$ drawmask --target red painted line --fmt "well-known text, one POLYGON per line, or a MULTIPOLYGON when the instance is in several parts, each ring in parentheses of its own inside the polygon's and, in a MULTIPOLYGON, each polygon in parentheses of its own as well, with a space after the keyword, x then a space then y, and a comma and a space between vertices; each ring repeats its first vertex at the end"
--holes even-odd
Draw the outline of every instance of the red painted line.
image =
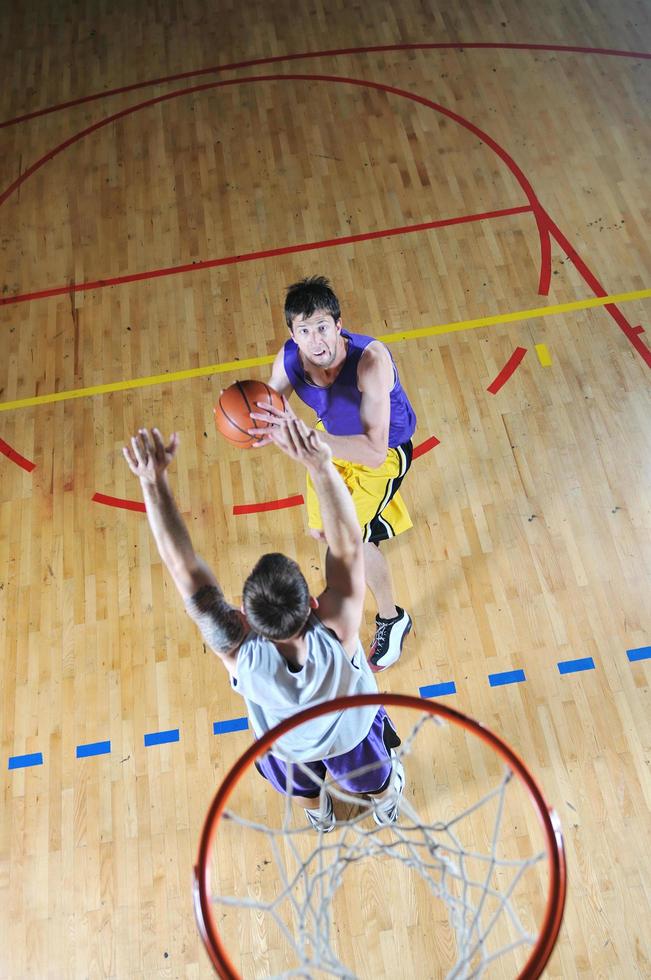
POLYGON ((118 508, 141 512, 146 512, 145 502, 128 500, 107 495, 98 492, 93 495, 92 500, 99 503, 118 508))
POLYGON ((637 325, 631 328, 631 329, 634 334, 638 334, 638 335, 645 332, 643 327, 641 325, 637 325))
POLYGON ((6 442, 0 438, 0 452, 13 462, 28 472, 32 471, 36 468, 36 464, 20 454, 6 442))
MULTIPOLYGON (((519 183, 528 199, 536 221, 541 247, 541 264, 538 290, 544 294, 549 285, 551 274, 551 245, 550 238, 552 234, 566 251, 585 281, 591 284, 597 295, 608 295, 596 278, 570 244, 539 202, 530 183, 510 155, 494 140, 468 120, 441 105, 416 94, 379 83, 344 77, 319 75, 292 75, 288 74, 225 80, 192 87, 167 94, 125 109, 87 128, 55 148, 34 164, 6 190, 0 199, 0 204, 33 172, 66 147, 94 131, 132 112, 181 96, 222 86, 252 82, 297 80, 306 81, 328 81, 359 86, 401 96, 426 106, 450 118, 485 142, 502 160, 519 183)), ((651 352, 614 304, 605 307, 646 363, 651 367, 651 352)), ((559 50, 651 58, 651 54, 639 52, 623 52, 612 49, 593 49, 538 45, 489 45, 476 44, 477 47, 520 47, 524 50, 559 50)), ((378 50, 382 48, 339 49, 338 54, 378 50)), ((411 46, 387 46, 390 50, 406 49, 411 46)), ((281 56, 277 60, 291 60, 298 56, 281 56)), ((414 49, 426 49, 429 45, 414 45, 414 49)), ((305 57, 314 57, 317 53, 307 53, 305 57)), ((449 48, 463 45, 448 44, 449 48)))
POLYGON ((517 347, 507 362, 492 383, 488 386, 487 390, 492 394, 496 394, 510 378, 525 356, 527 349, 522 347, 517 347))
POLYGON ((298 506, 304 504, 304 499, 302 495, 298 494, 290 497, 268 502, 233 506, 233 515, 239 515, 257 513, 272 511, 298 506))
POLYGON ((37 117, 108 97, 162 84, 225 71, 292 61, 326 57, 411 50, 480 49, 538 51, 587 54, 642 59, 651 59, 651 53, 612 49, 575 46, 516 43, 482 42, 442 42, 428 43, 394 44, 348 48, 274 56, 221 65, 165 76, 95 93, 48 107, 26 113, 0 123, 0 129, 37 117))
POLYGON ((62 295, 102 288, 216 267, 300 252, 339 246, 352 243, 413 233, 448 226, 531 212, 529 204, 495 211, 454 217, 422 223, 347 236, 310 243, 306 243, 185 264, 173 267, 154 269, 132 274, 86 282, 53 287, 37 291, 0 297, 0 306, 9 305, 62 295))
MULTIPOLYGON (((547 213, 545 217, 550 233, 564 250, 577 270, 596 295, 602 297, 608 295, 606 290, 560 229, 547 213)), ((615 304, 607 304, 604 308, 615 321, 624 334, 648 366, 651 368, 651 351, 637 331, 632 327, 627 319, 615 304)))
POLYGON ((537 198, 530 183, 523 172, 504 148, 473 123, 451 110, 420 95, 380 83, 343 76, 294 74, 253 76, 212 82, 175 91, 145 101, 117 112, 81 131, 51 150, 27 169, 0 196, 0 205, 32 174, 64 149, 103 127, 134 112, 183 96, 227 86, 274 81, 320 81, 351 85, 395 95, 415 102, 446 116, 473 134, 495 152, 511 172, 520 185, 535 215, 541 250, 541 265, 538 289, 543 292, 548 287, 551 276, 551 248, 546 213, 537 198))
MULTIPOLYGON (((302 495, 297 495, 291 497, 259 504, 241 505, 234 505, 232 514, 237 515, 256 513, 281 509, 301 505, 305 502, 302 495)), ((432 436, 414 448, 412 458, 416 459, 435 447, 440 444, 440 440, 436 437, 432 436)))
POLYGON ((413 449, 412 459, 415 460, 440 444, 440 441, 437 437, 433 436, 421 443, 413 449))

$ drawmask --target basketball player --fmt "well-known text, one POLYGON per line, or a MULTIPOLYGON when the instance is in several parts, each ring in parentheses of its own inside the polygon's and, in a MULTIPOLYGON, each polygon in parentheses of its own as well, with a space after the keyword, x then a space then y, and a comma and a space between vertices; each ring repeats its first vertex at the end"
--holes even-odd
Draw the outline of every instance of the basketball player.
MULTIPOLYGON (((275 358, 269 384, 287 399, 293 390, 316 413, 321 437, 331 449, 336 466, 350 492, 363 533, 366 581, 377 603, 376 630, 370 653, 370 666, 376 673, 397 662, 412 621, 407 612, 395 603, 389 565, 379 549, 380 543, 410 528, 412 523, 398 489, 412 461, 412 437, 416 424, 416 416, 401 385, 396 366, 386 346, 369 336, 343 330, 339 301, 324 276, 307 278, 289 287, 285 302, 285 317, 291 335, 275 358)), ((313 536, 320 537, 322 525, 317 498, 308 473, 307 486, 308 525, 313 536)), ((268 421, 281 413, 272 410, 251 416, 268 421)))
MULTIPOLYGON (((324 591, 316 598, 310 595, 308 585, 297 563, 281 554, 263 554, 244 583, 242 607, 239 611, 226 600, 214 574, 195 552, 169 486, 167 471, 179 444, 174 434, 166 447, 158 430, 140 429, 123 451, 128 467, 140 480, 149 523, 160 554, 205 641, 229 671, 233 689, 244 697, 255 737, 306 707, 338 697, 377 691, 377 686, 358 637, 365 591, 362 537, 351 498, 333 464, 330 448, 319 435, 294 416, 277 420, 270 438, 287 456, 305 465, 319 503, 327 552, 324 591)), ((404 770, 393 749, 401 743, 385 710, 374 705, 326 715, 284 735, 256 765, 261 773, 281 793, 289 792, 305 809, 310 825, 324 833, 334 828, 333 802, 322 784, 327 772, 346 791, 371 797, 375 821, 380 825, 395 822, 404 785, 404 770), (287 759, 298 760, 301 764, 288 766, 287 759)))

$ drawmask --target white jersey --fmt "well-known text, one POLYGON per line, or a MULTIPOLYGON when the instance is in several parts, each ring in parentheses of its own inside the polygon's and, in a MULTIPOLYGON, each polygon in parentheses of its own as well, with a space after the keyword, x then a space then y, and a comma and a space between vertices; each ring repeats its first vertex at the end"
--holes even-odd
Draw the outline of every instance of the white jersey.
MULTIPOLYGON (((253 632, 247 636, 238 651, 235 674, 230 677, 233 689, 244 697, 253 731, 258 738, 271 728, 305 708, 337 697, 377 692, 377 685, 360 643, 352 658, 347 655, 338 638, 311 613, 305 634, 307 650, 305 662, 301 670, 292 669, 273 643, 253 632)), ((369 732, 379 707, 375 704, 324 715, 305 723, 283 736, 272 748, 272 753, 282 758, 305 762, 316 761, 345 753, 361 742, 369 732)))

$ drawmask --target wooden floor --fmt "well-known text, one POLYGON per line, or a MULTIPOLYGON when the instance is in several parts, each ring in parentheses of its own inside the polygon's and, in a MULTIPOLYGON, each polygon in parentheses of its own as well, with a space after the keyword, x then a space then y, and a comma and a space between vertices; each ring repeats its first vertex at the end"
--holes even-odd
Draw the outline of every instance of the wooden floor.
MULTIPOLYGON (((569 894, 563 930, 546 975, 554 978, 651 977, 650 848, 651 442, 651 250, 649 193, 651 62, 644 56, 561 50, 559 46, 651 52, 651 9, 636 2, 420 2, 345 4, 339 0, 122 4, 43 2, 5 5, 1 35, 0 154, 0 704, 2 792, 0 811, 0 978, 198 978, 212 975, 194 925, 189 881, 204 813, 221 778, 252 738, 246 730, 215 736, 212 724, 245 714, 218 663, 205 650, 161 566, 142 513, 92 499, 97 494, 138 502, 139 489, 121 459, 120 447, 137 426, 151 423, 182 435, 172 480, 198 545, 234 601, 258 554, 279 549, 298 558, 316 589, 323 578, 319 546, 306 536, 303 507, 237 515, 232 508, 301 494, 303 477, 272 449, 253 455, 232 450, 216 436, 211 411, 220 389, 237 377, 268 377, 268 359, 284 341, 283 288, 305 274, 326 273, 340 294, 347 327, 379 336, 424 331, 391 344, 419 420, 415 443, 423 448, 404 486, 415 529, 387 546, 398 599, 413 615, 414 629, 400 663, 380 678, 387 691, 417 693, 422 686, 455 682, 447 701, 496 730, 527 761, 562 820, 568 852, 569 894), (178 729, 178 742, 145 747, 144 735, 178 729), (527 352, 503 387, 494 383, 519 347, 527 352), (194 370, 195 376, 136 386, 136 379, 194 370), (523 670, 524 681, 493 687, 488 676, 523 670), (77 747, 110 741, 110 752, 78 759, 77 747), (589 308, 586 300, 621 293, 624 301, 589 308), (257 64, 200 75, 202 69, 259 60, 257 64), (558 663, 577 660, 589 668, 561 674, 558 663), (238 370, 198 369, 248 360, 238 370), (513 314, 560 306, 551 315, 513 314)), ((374 609, 368 602, 363 641, 370 641, 374 609)), ((437 976, 435 965, 417 962, 418 976, 437 976)))

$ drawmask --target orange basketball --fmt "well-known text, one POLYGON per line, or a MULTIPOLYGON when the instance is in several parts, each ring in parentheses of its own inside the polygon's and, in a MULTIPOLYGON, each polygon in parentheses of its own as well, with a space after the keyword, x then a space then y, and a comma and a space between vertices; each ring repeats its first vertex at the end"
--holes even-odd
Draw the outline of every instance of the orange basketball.
POLYGON ((250 436, 247 430, 251 428, 259 428, 262 434, 267 427, 263 421, 250 418, 250 412, 260 410, 255 402, 272 405, 280 410, 284 409, 283 399, 275 390, 265 383, 257 380, 236 381, 236 382, 223 391, 217 404, 214 409, 215 420, 218 431, 230 442, 241 448, 249 448, 257 441, 255 436, 250 436))

